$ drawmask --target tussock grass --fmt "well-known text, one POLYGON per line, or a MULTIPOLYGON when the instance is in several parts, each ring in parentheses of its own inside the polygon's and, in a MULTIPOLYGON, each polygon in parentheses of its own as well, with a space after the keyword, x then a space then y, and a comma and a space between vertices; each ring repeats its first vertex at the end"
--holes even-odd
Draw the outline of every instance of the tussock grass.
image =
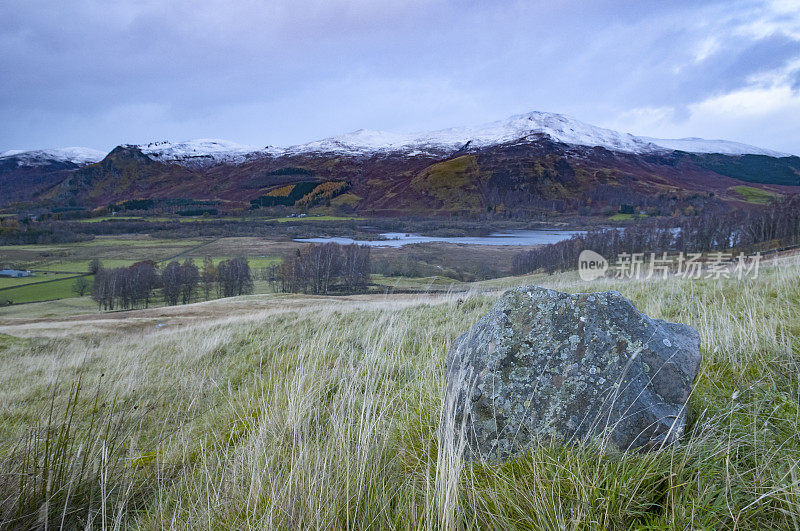
POLYGON ((200 321, 177 328, 64 333, 62 337, 14 339, 4 335, 0 344, 0 489, 3 526, 59 525, 64 513, 74 525, 156 528, 521 528, 549 529, 694 528, 783 528, 800 526, 800 366, 800 263, 791 258, 749 280, 662 280, 582 284, 571 274, 523 279, 566 291, 618 289, 651 316, 688 323, 700 331, 704 359, 692 399, 693 417, 683 445, 647 454, 601 454, 588 448, 543 446, 501 465, 465 465, 451 453, 438 451, 446 350, 455 336, 467 330, 494 302, 496 292, 396 298, 361 298, 329 304, 318 298, 295 298, 291 312, 256 311, 246 316, 200 321), (26 443, 34 426, 54 443, 26 443), (81 471, 79 459, 91 464, 81 471))

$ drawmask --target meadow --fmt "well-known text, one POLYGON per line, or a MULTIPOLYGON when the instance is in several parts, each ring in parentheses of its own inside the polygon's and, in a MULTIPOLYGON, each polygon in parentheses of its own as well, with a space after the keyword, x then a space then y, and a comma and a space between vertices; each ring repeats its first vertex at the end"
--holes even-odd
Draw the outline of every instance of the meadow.
POLYGON ((0 519, 7 527, 72 526, 154 528, 505 528, 567 529, 784 528, 800 526, 800 260, 795 256, 778 259, 756 279, 613 281, 580 282, 575 272, 499 279, 470 285, 467 293, 332 297, 292 295, 252 295, 175 307, 104 314, 0 317, 0 519), (545 444, 501 465, 463 465, 456 456, 439 452, 438 430, 444 381, 444 359, 449 343, 486 312, 503 288, 534 283, 568 292, 618 289, 648 315, 691 324, 701 333, 703 362, 691 401, 693 417, 683 444, 647 454, 608 454, 584 447, 563 448, 545 444))
MULTIPOLYGON (((92 259, 99 258, 106 269, 125 267, 142 260, 154 260, 162 267, 172 260, 193 262, 200 268, 205 257, 211 257, 214 263, 239 256, 246 256, 255 278, 255 294, 266 294, 274 291, 267 281, 262 280, 262 270, 280 263, 285 256, 306 245, 287 238, 237 237, 164 239, 141 234, 97 236, 92 240, 79 243, 0 246, 0 266, 34 270, 35 276, 23 278, 0 278, 0 300, 11 300, 16 304, 76 298, 73 288, 77 276, 87 273, 92 259), (41 283, 59 279, 63 281, 41 283)), ((372 248, 373 292, 444 291, 455 289, 467 289, 464 283, 477 277, 505 276, 511 272, 512 256, 520 250, 512 246, 484 246, 438 243, 408 245, 401 248, 372 248)), ((0 315, 34 310, 21 310, 2 307, 0 315)), ((59 305, 41 306, 47 312, 59 305)), ((73 301, 64 303, 65 308, 72 308, 73 301)), ((154 305, 163 303, 157 294, 154 305)))
MULTIPOLYGON (((90 241, 66 244, 38 245, 0 246, 0 265, 7 264, 16 268, 34 270, 35 276, 20 278, 0 278, 0 300, 11 299, 15 304, 76 298, 73 288, 77 277, 88 272, 92 258, 99 258, 106 269, 129 266, 137 261, 152 260, 163 265, 172 260, 193 262, 198 266, 202 265, 204 257, 210 256, 215 264, 242 254, 249 254, 248 259, 251 268, 256 271, 281 262, 280 256, 263 253, 276 252, 285 252, 286 243, 263 241, 253 238, 161 239, 138 235, 112 237, 100 236, 90 241)), ((271 292, 266 282, 256 282, 257 293, 271 292)), ((6 313, 9 308, 3 308, 0 314, 6 313)))
POLYGON ((70 273, 50 272, 46 273, 36 274, 34 276, 24 277, 0 277, 0 289, 9 288, 29 284, 57 280, 72 277, 75 275, 70 273))
MULTIPOLYGON (((71 298, 76 296, 73 290, 76 279, 75 275, 55 275, 53 281, 47 281, 53 277, 38 278, 36 277, 28 278, 28 283, 13 283, 6 289, 0 290, 0 299, 7 299, 12 301, 16 304, 71 298)), ((6 282, 0 281, 0 286, 4 286, 6 282)), ((91 279, 91 275, 87 278, 91 279)))
MULTIPOLYGON (((169 221, 190 222, 207 221, 215 219, 198 216, 175 216, 171 217, 161 216, 99 216, 97 217, 87 218, 78 220, 79 222, 88 223, 97 223, 107 221, 116 221, 125 220, 162 222, 169 221)), ((299 218, 295 216, 273 217, 264 217, 252 216, 244 218, 236 218, 245 221, 273 221, 285 223, 285 222, 310 221, 343 221, 362 220, 366 218, 347 216, 315 215, 299 218)))

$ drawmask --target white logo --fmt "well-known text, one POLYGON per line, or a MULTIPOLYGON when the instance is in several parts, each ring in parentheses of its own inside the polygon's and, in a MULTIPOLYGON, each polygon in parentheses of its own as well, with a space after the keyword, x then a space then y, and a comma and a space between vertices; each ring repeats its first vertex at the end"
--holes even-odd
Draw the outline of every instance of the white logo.
POLYGON ((580 278, 585 281, 591 281, 604 276, 609 266, 608 262, 602 255, 590 250, 583 250, 580 254, 578 268, 580 278))

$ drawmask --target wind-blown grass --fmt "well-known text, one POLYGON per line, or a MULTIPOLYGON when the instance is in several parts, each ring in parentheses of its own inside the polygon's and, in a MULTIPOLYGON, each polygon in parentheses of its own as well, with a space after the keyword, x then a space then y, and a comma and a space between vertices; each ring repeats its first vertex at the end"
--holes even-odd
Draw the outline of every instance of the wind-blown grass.
POLYGON ((647 454, 601 454, 589 448, 544 445, 501 465, 467 465, 439 448, 439 423, 444 384, 444 359, 449 343, 488 310, 497 293, 361 299, 292 298, 297 308, 284 313, 258 311, 244 317, 218 318, 179 328, 100 330, 65 329, 56 339, 0 337, 0 487, 4 503, 3 523, 23 527, 59 522, 65 512, 73 522, 152 528, 630 528, 783 528, 800 526, 800 366, 800 264, 794 261, 762 271, 760 279, 578 283, 573 274, 523 279, 566 291, 618 289, 650 316, 688 323, 701 333, 703 361, 691 402, 693 417, 683 444, 647 454), (61 433, 69 418, 68 442, 44 464, 42 451, 30 453, 22 442, 33 426, 61 433), (20 489, 20 473, 40 480, 49 469, 63 470, 58 489, 20 489), (86 458, 98 475, 80 474, 71 464, 86 458), (99 420, 119 428, 104 431, 91 426, 99 420), (97 494, 89 486, 101 484, 112 496, 97 494), (8 510, 23 496, 26 511, 8 510), (85 496, 65 496, 70 489, 85 496))

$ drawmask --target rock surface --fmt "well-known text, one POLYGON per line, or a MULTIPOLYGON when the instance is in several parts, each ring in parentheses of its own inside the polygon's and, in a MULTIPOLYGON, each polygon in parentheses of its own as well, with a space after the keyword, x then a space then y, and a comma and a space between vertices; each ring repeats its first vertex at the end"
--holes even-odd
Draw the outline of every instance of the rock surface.
POLYGON ((506 291, 490 312, 453 343, 447 359, 447 387, 442 425, 443 441, 454 434, 465 443, 464 458, 494 460, 520 454, 537 443, 556 440, 563 443, 588 442, 616 450, 653 449, 676 442, 685 430, 688 398, 700 365, 699 334, 689 326, 650 318, 638 311, 630 301, 617 292, 568 294, 533 286, 506 291))

